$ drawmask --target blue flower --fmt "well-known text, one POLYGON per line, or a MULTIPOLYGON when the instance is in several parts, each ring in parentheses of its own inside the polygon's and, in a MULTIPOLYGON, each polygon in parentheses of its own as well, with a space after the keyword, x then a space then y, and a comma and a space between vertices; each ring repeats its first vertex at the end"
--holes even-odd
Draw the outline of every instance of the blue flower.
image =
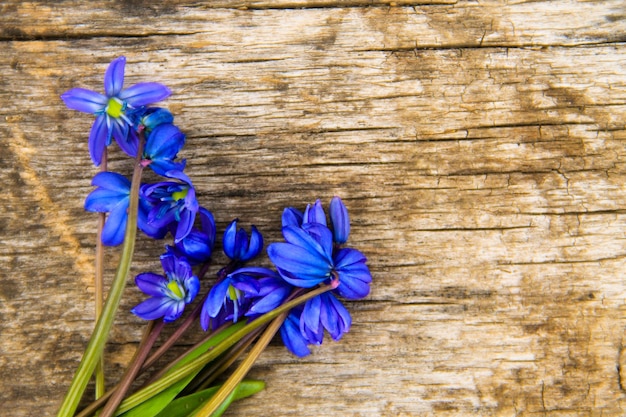
POLYGON ((309 344, 319 345, 323 342, 324 328, 330 334, 333 340, 338 341, 351 327, 351 317, 348 311, 333 294, 327 292, 313 298, 305 303, 304 307, 293 308, 280 329, 281 337, 285 345, 291 352, 300 357, 310 355, 309 344))
POLYGON ((136 277, 135 281, 140 290, 151 297, 133 308, 131 312, 141 318, 147 320, 155 320, 162 317, 165 322, 172 322, 181 316, 186 305, 193 301, 199 290, 200 283, 198 279, 192 272, 191 265, 183 258, 178 258, 171 254, 165 254, 160 257, 165 276, 152 273, 142 273, 136 277))
POLYGON ((155 184, 145 185, 141 187, 140 196, 148 201, 153 206, 148 215, 148 223, 154 227, 158 228, 165 227, 175 222, 177 223, 175 233, 175 242, 178 243, 183 239, 191 232, 199 206, 195 194, 195 190, 188 176, 181 172, 177 171, 169 171, 165 174, 171 178, 179 179, 183 183, 173 182, 160 182, 155 184))
POLYGON ((214 218, 210 211, 200 206, 198 214, 201 222, 200 229, 194 227, 187 236, 173 246, 167 246, 167 250, 180 256, 184 256, 192 266, 208 262, 211 257, 214 245, 216 234, 216 228, 214 218))
POLYGON ((148 134, 143 154, 143 160, 149 163, 149 167, 158 175, 165 176, 168 171, 182 171, 185 167, 186 161, 174 162, 180 149, 184 146, 185 140, 185 135, 181 132, 179 128, 172 124, 159 124, 148 134))
MULTIPOLYGON (((283 213, 282 218, 282 226, 305 226, 308 224, 321 224, 328 227, 325 213, 320 201, 319 199, 312 205, 307 205, 304 213, 292 207, 286 208, 283 213)), ((350 228, 349 217, 347 209, 340 198, 336 196, 331 199, 329 213, 332 227, 333 237, 333 241, 338 245, 345 244, 349 236, 350 228)))
POLYGON ((237 232, 237 223, 238 219, 234 219, 227 227, 224 233, 223 240, 223 249, 225 254, 233 261, 245 262, 257 256, 263 248, 263 239, 261 233, 257 230, 255 226, 251 226, 251 233, 249 238, 245 230, 241 228, 237 232))
POLYGON ((263 268, 258 269, 263 270, 262 275, 258 280, 259 284, 259 289, 257 293, 253 295, 249 308, 245 315, 250 318, 255 318, 272 310, 284 303, 292 292, 293 287, 282 279, 278 274, 273 271, 263 268))
MULTIPOLYGON (((85 207, 86 211, 109 213, 103 228, 101 242, 108 246, 115 246, 121 244, 124 238, 128 215, 128 209, 130 201, 130 181, 122 175, 112 172, 102 172, 95 175, 91 184, 98 187, 88 195, 85 201, 85 207)), ((163 238, 167 232, 167 228, 159 228, 148 223, 148 215, 153 205, 144 198, 139 198, 137 227, 150 237, 157 239, 163 238)))
POLYGON ((309 288, 324 282, 329 283, 331 279, 337 279, 339 284, 336 290, 339 294, 347 298, 356 299, 365 297, 369 292, 369 287, 372 277, 365 263, 367 258, 357 249, 344 248, 333 253, 333 239, 332 232, 325 226, 313 223, 302 227, 286 226, 282 230, 286 243, 271 243, 267 250, 270 259, 277 269, 282 278, 294 286, 309 288))
POLYGON ((162 84, 150 82, 136 84, 123 90, 125 62, 126 58, 122 56, 112 61, 105 72, 104 81, 105 95, 83 88, 72 88, 60 96, 68 108, 96 115, 96 119, 91 129, 88 143, 91 158, 96 166, 100 165, 104 149, 111 143, 111 139, 114 138, 122 150, 131 156, 135 156, 137 151, 137 142, 129 138, 129 128, 132 123, 126 115, 127 111, 132 108, 142 106, 162 100, 171 94, 170 90, 162 84))
POLYGON ((249 268, 241 268, 229 274, 223 279, 216 283, 211 289, 203 305, 200 316, 201 326, 205 331, 210 328, 215 329, 225 322, 230 321, 237 322, 240 317, 244 316, 251 302, 251 298, 258 295, 261 287, 258 277, 272 276, 273 272, 265 268, 251 267, 249 268))

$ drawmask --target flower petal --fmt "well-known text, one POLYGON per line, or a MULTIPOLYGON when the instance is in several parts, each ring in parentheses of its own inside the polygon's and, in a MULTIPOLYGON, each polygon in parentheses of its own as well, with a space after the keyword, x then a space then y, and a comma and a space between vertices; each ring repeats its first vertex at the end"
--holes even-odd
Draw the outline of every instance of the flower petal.
POLYGON ((131 310, 132 313, 145 320, 154 320, 162 317, 170 313, 177 303, 176 301, 166 297, 151 297, 138 305, 131 310))
POLYGON ((138 83, 126 89, 119 94, 119 98, 128 102, 131 106, 136 107, 147 105, 164 99, 171 95, 171 91, 165 86, 159 83, 149 82, 145 83, 138 83))
POLYGON ((299 227, 302 223, 303 218, 303 214, 298 210, 292 207, 284 209, 281 220, 282 220, 282 227, 290 226, 299 227))
POLYGON ((322 299, 320 296, 316 296, 305 303, 304 309, 300 320, 305 322, 304 323, 308 329, 317 334, 324 331, 323 330, 320 325, 320 317, 322 305, 322 299))
POLYGON ((104 80, 104 84, 105 92, 108 97, 114 97, 118 96, 122 89, 124 81, 124 74, 126 59, 123 55, 113 60, 109 65, 105 73, 104 80))
POLYGON ((202 309, 204 313, 205 312, 211 317, 217 317, 226 296, 231 280, 229 279, 225 279, 220 282, 214 285, 211 289, 202 309))
POLYGON ((332 265, 322 258, 316 253, 312 253, 301 247, 287 243, 274 243, 268 246, 267 252, 269 257, 285 280, 293 285, 307 287, 311 287, 323 281, 329 277, 332 265), (302 280, 306 284, 304 286, 302 280))
POLYGON ((102 243, 108 246, 115 246, 120 244, 123 242, 125 233, 128 215, 127 216, 128 202, 123 201, 112 209, 108 215, 102 231, 102 243))
POLYGON ((106 107, 108 100, 105 96, 94 91, 82 88, 73 88, 64 93, 60 96, 68 108, 79 111, 92 114, 102 111, 106 107))
POLYGON ((113 172, 108 171, 102 172, 96 174, 92 180, 91 185, 101 187, 112 191, 116 191, 121 194, 129 194, 131 183, 127 178, 120 174, 113 172))
POLYGON ((135 277, 135 282, 138 288, 144 293, 150 296, 157 297, 163 297, 167 295, 167 285, 168 281, 164 276, 149 272, 147 273, 141 273, 135 277))
POLYGON ((108 135, 107 117, 103 114, 98 115, 92 126, 88 142, 89 151, 92 161, 96 166, 100 165, 104 151, 107 145, 108 135))
POLYGON ((284 344, 288 349, 290 351, 297 356, 304 357, 311 353, 307 345, 307 341, 299 330, 299 319, 295 314, 290 314, 280 328, 280 334, 284 344))
POLYGON ((347 208, 339 197, 336 196, 331 199, 329 213, 333 229, 333 238, 336 244, 342 244, 346 242, 349 236, 350 230, 350 223, 347 208))

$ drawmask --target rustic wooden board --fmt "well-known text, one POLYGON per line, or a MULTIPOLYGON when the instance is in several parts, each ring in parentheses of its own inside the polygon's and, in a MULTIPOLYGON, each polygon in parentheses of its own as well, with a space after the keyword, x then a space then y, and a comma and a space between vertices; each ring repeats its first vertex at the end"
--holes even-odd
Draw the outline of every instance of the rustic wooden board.
MULTIPOLYGON (((623 1, 407 2, 305 0, 196 3, 169 1, 157 5, 141 2, 4 2, 0 7, 0 137, 4 150, 0 155, 0 263, 0 402, 8 416, 54 415, 93 327, 93 250, 95 217, 81 208, 94 172, 87 154, 86 137, 92 118, 66 109, 57 96, 74 85, 101 90, 103 72, 112 57, 127 55, 127 84, 153 79, 166 84, 175 92, 166 103, 189 138, 184 153, 201 202, 213 211, 221 229, 235 216, 260 227, 268 241, 279 240, 281 208, 342 195, 353 219, 352 244, 367 254, 375 280, 368 299, 350 304, 355 324, 341 342, 327 342, 306 359, 294 358, 275 340, 251 374, 268 382, 266 391, 231 408, 229 415, 285 416, 536 415, 623 415, 626 404, 625 299, 626 141, 626 8, 623 1)), ((127 312, 142 296, 129 283, 107 354, 111 382, 119 375, 141 336, 141 322, 127 312)), ((156 269, 163 243, 141 238, 133 273, 156 269)), ((129 173, 130 166, 117 149, 112 151, 111 169, 129 173)), ((110 250, 109 279, 117 258, 110 250)))

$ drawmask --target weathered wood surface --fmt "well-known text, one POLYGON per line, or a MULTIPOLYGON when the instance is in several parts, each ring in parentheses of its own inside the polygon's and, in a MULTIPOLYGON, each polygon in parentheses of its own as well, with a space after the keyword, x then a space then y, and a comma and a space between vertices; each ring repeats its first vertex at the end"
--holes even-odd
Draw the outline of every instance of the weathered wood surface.
MULTIPOLYGON (((168 84, 175 94, 166 103, 189 138, 183 153, 203 204, 213 211, 221 229, 234 216, 258 226, 270 242, 279 238, 281 208, 342 195, 353 218, 352 244, 367 253, 375 280, 368 300, 350 304, 355 324, 341 342, 327 342, 303 361, 290 356, 277 341, 265 352, 251 375, 266 380, 268 390, 231 408, 228 415, 287 416, 535 415, 622 416, 626 405, 625 299, 626 155, 626 6, 622 0, 498 2, 404 1, 219 1, 201 5, 188 2, 4 2, 0 7, 0 135, 2 142, 0 228, 0 399, 3 416, 53 416, 73 374, 92 327, 94 217, 81 209, 94 170, 87 155, 86 137, 92 117, 66 110, 57 96, 74 85, 100 90, 105 65, 119 54, 128 56, 127 83, 152 80, 168 84)), ((108 351, 111 381, 118 376, 140 338, 141 322, 126 312, 142 297, 129 283, 108 351)), ((157 269, 162 243, 141 239, 133 273, 157 269)), ((111 168, 129 173, 129 164, 113 150, 111 168)), ((111 249, 110 273, 117 258, 111 249)))

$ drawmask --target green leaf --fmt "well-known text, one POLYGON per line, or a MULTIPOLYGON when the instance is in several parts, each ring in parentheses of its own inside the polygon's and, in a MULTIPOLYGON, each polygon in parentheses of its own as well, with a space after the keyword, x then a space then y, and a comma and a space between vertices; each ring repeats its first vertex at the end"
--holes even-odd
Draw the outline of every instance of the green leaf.
MULTIPOLYGON (((211 398, 221 386, 215 386, 205 390, 179 398, 173 401, 155 417, 186 417, 197 408, 201 406, 205 402, 211 398)), ((232 401, 248 397, 264 389, 266 384, 262 381, 254 380, 244 380, 237 386, 232 400, 228 404, 224 403, 225 406, 219 415, 225 411, 232 401)))
MULTIPOLYGON (((199 371, 189 375, 174 383, 168 388, 156 395, 130 409, 122 404, 115 415, 120 415, 124 417, 153 417, 160 413, 189 383, 196 375, 199 371)), ((188 363, 218 344, 245 325, 245 321, 231 326, 217 333, 212 337, 200 345, 183 358, 165 374, 164 379, 175 370, 188 363)))

